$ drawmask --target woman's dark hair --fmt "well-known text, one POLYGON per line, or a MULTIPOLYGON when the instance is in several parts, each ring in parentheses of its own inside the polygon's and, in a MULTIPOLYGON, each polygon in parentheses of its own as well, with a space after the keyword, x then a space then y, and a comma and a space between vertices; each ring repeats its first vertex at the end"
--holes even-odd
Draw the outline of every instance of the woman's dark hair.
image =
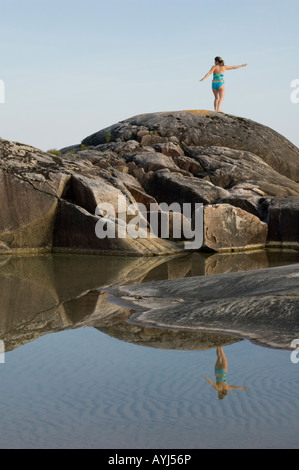
POLYGON ((222 58, 218 56, 216 57, 215 58, 216 63, 217 61, 222 67, 224 64, 224 62, 222 58))
POLYGON ((228 392, 227 390, 223 390, 218 392, 218 397, 219 399, 223 399, 227 396, 228 392))

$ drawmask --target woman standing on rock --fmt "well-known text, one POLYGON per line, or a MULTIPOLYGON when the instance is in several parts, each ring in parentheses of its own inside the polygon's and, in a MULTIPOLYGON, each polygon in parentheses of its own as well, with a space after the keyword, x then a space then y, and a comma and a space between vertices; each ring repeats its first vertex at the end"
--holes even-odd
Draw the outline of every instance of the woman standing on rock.
POLYGON ((213 93, 215 97, 214 104, 214 110, 217 112, 221 112, 221 105, 223 101, 225 93, 224 78, 224 72, 227 70, 237 69, 245 66, 248 64, 244 64, 237 66, 226 66, 222 58, 217 56, 215 59, 215 65, 211 67, 210 71, 199 81, 205 80, 213 72, 212 89, 213 93))

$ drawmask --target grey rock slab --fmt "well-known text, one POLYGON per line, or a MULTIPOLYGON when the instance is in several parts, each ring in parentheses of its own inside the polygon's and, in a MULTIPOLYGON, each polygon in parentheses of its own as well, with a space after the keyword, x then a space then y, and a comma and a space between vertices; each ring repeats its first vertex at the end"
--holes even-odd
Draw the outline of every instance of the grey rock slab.
POLYGON ((116 302, 131 308, 135 313, 131 316, 130 321, 135 324, 162 328, 220 332, 248 339, 263 345, 276 348, 289 349, 292 341, 299 337, 299 263, 289 266, 279 267, 250 271, 153 282, 140 285, 119 287, 109 290, 111 302, 116 302))

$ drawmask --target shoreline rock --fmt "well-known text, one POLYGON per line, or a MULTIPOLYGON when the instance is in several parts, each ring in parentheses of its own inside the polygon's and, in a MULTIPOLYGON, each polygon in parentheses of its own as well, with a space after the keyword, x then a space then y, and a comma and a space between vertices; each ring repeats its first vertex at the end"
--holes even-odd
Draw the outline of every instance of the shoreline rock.
POLYGON ((205 242, 200 250, 231 251, 273 246, 298 248, 299 234, 299 149, 274 130, 248 119, 202 110, 190 110, 144 114, 124 120, 85 138, 81 143, 62 149, 59 155, 54 155, 24 144, 0 140, 0 192, 3 207, 0 219, 0 254, 45 251, 64 251, 121 254, 128 256, 155 256, 185 252, 184 237, 151 238, 147 219, 153 205, 160 213, 159 204, 187 203, 204 205, 205 242), (113 209, 106 223, 120 230, 121 222, 128 223, 133 219, 126 209, 133 204, 143 204, 146 208, 144 238, 135 238, 126 233, 125 238, 99 239, 94 230, 98 222, 104 223, 103 214, 95 212, 97 205, 109 203, 113 209), (117 202, 120 195, 125 201, 124 211, 120 214, 117 202))
POLYGON ((111 296, 107 299, 113 304, 117 304, 132 310, 132 315, 128 321, 132 324, 138 326, 184 331, 203 331, 224 334, 228 334, 255 342, 261 345, 281 349, 291 349, 291 343, 299 334, 299 263, 294 265, 249 271, 158 281, 135 285, 117 287, 105 290, 111 296))

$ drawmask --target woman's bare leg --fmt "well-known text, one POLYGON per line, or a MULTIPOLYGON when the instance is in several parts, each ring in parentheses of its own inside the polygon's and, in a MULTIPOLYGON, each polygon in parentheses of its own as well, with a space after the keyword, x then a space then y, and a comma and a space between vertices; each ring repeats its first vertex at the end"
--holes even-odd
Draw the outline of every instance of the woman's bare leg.
POLYGON ((222 347, 217 347, 216 354, 217 354, 217 358, 216 365, 217 367, 221 367, 223 370, 227 372, 228 366, 227 360, 223 350, 222 347))
POLYGON ((217 111, 218 107, 218 103, 219 99, 218 90, 215 90, 212 88, 213 93, 215 98, 214 101, 214 110, 217 111))
POLYGON ((221 111, 221 107, 225 94, 225 85, 222 85, 218 90, 218 103, 217 112, 223 112, 221 111))

